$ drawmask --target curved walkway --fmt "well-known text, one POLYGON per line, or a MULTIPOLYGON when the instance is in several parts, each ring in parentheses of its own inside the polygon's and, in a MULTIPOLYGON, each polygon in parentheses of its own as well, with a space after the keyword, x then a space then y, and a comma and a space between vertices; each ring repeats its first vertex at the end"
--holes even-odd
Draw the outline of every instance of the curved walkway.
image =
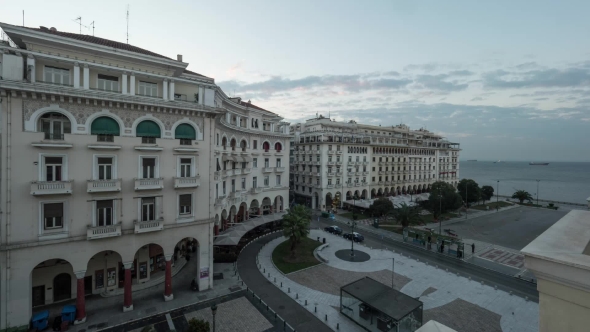
POLYGON ((305 309, 290 296, 286 294, 276 287, 264 277, 257 267, 256 258, 261 248, 267 243, 283 235, 280 233, 263 237, 251 243, 243 249, 238 259, 238 268, 239 274, 245 284, 284 319, 297 331, 323 332, 331 330, 316 316, 305 309))

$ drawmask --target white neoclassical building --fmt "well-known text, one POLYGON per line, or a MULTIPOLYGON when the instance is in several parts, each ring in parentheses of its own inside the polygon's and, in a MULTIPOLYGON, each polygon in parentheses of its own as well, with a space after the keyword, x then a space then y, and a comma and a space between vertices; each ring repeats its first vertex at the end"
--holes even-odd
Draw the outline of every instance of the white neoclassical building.
POLYGON ((173 300, 173 274, 184 265, 188 254, 197 262, 199 274, 195 276, 201 291, 213 287, 213 248, 216 232, 258 214, 271 214, 284 208, 283 199, 288 197, 287 171, 290 161, 282 154, 289 149, 288 125, 276 114, 239 99, 226 96, 212 79, 188 70, 180 55, 173 59, 130 45, 96 37, 58 31, 53 28, 29 28, 0 23, 0 27, 11 40, 0 42, 0 117, 1 121, 0 172, 0 331, 27 326, 34 310, 50 304, 76 299, 78 323, 86 320, 85 294, 123 294, 122 310, 133 310, 132 292, 154 283, 165 282, 164 300, 173 300))
POLYGON ((302 202, 315 209, 331 209, 343 201, 350 200, 355 196, 362 199, 405 194, 417 194, 430 191, 430 185, 436 181, 445 181, 456 186, 459 180, 459 143, 453 143, 446 140, 441 136, 424 129, 412 130, 406 125, 388 126, 378 126, 358 124, 354 121, 339 122, 320 116, 301 123, 290 125, 290 133, 294 135, 290 153, 291 160, 290 185, 291 193, 295 201, 302 202))

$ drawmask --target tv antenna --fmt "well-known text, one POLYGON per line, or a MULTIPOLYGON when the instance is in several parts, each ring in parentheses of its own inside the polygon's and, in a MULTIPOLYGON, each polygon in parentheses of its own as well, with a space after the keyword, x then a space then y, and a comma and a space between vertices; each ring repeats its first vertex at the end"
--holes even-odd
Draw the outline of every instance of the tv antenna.
POLYGON ((92 27, 92 33, 93 37, 94 35, 95 23, 94 25, 95 21, 94 21, 90 24, 92 27))
MULTIPOLYGON (((80 16, 73 20, 73 21, 78 23, 79 25, 79 32, 81 35, 81 28, 84 27, 89 30, 90 28, 90 26, 85 26, 87 25, 82 24, 82 17, 80 16)), ((95 26, 94 25, 94 20, 90 25, 92 26, 93 32, 93 37, 94 35, 94 30, 95 26)))
POLYGON ((127 39, 127 43, 128 45, 128 41, 129 33, 128 35, 129 27, 129 3, 127 6, 126 16, 127 26, 127 34, 126 32, 127 39))

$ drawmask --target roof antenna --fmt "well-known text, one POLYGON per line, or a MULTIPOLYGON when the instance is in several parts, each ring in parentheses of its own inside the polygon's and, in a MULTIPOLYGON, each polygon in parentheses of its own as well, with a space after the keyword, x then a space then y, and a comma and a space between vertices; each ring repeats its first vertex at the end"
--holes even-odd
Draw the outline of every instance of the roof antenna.
POLYGON ((94 20, 91 24, 93 31, 93 37, 94 35, 94 28, 95 30, 94 20))
POLYGON ((126 18, 127 22, 127 43, 128 45, 128 41, 129 33, 128 35, 129 25, 129 3, 127 6, 126 18))
POLYGON ((81 16, 77 17, 74 21, 78 21, 79 25, 79 34, 81 34, 82 20, 81 16))
POLYGON ((23 28, 25 26, 24 21, 24 10, 22 11, 23 17, 23 28))

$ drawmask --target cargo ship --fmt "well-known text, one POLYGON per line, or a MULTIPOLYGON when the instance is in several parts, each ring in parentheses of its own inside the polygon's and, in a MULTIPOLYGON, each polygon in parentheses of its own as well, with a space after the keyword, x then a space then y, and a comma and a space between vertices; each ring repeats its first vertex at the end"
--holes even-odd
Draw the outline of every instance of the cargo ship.
POLYGON ((530 161, 529 165, 540 165, 545 166, 550 164, 548 163, 532 162, 531 162, 530 161))

